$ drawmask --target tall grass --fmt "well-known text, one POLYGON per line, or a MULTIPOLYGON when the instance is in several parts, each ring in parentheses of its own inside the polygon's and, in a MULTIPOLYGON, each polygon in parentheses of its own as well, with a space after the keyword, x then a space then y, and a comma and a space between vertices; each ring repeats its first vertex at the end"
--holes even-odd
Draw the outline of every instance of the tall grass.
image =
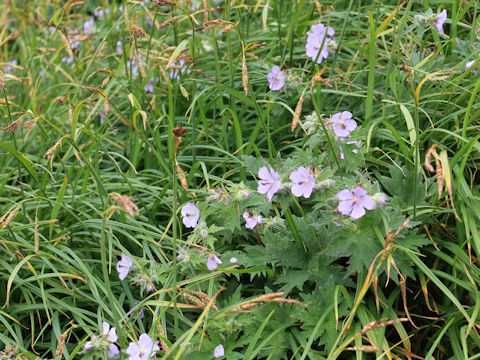
MULTIPOLYGON (((119 347, 124 350, 146 332, 162 345, 157 358, 212 359, 213 349, 222 342, 230 359, 293 359, 380 358, 477 359, 478 351, 480 212, 478 167, 480 148, 478 130, 480 77, 464 67, 468 61, 480 58, 477 1, 284 1, 176 1, 174 6, 161 1, 108 2, 19 1, 3 1, 0 60, 5 86, 1 93, 0 176, 0 304, 0 343, 17 347, 18 357, 81 359, 85 343, 106 321, 117 328, 119 347), (308 113, 330 114, 347 109, 355 115, 366 144, 364 173, 403 208, 399 209, 417 228, 416 236, 396 239, 393 246, 412 271, 403 278, 385 257, 337 282, 312 279, 323 265, 321 257, 289 277, 267 251, 268 237, 225 224, 215 244, 215 251, 248 262, 248 254, 258 254, 257 263, 242 267, 224 263, 221 270, 207 271, 204 263, 210 243, 195 244, 197 251, 187 263, 176 257, 192 245, 181 219, 181 207, 188 202, 207 200, 207 190, 244 182, 255 191, 254 175, 246 165, 250 156, 272 164, 306 146, 301 125, 290 131, 295 112, 302 123, 308 113), (306 33, 318 22, 335 27, 338 49, 319 66, 305 56, 306 33), (279 93, 268 90, 267 74, 274 64, 298 74, 298 86, 279 93), (115 266, 123 253, 130 256, 143 282, 154 285, 152 292, 119 279, 115 266), (414 19, 430 8, 449 11, 444 36, 414 19), (94 18, 94 30, 84 35, 84 23, 94 18), (427 239, 429 244, 414 252, 409 246, 427 239), (429 156, 436 173, 424 166, 429 156), (303 273, 313 276, 298 286, 303 273), (153 78, 153 93, 145 88, 153 78), (181 127, 187 132, 181 136, 174 135, 181 127), (9 70, 4 68, 13 60, 18 62, 9 70), (102 9, 104 16, 94 16, 94 11, 102 9), (270 297, 286 284, 280 295, 270 297), (393 275, 387 282, 387 266, 393 275), (321 80, 310 83, 317 73, 321 80)), ((297 248, 311 256, 324 250, 318 238, 305 236, 316 231, 307 209, 292 201, 291 207, 276 206, 273 211, 285 217, 285 231, 297 248)), ((341 168, 332 143, 319 151, 332 154, 331 164, 341 168)), ((392 218, 385 226, 396 232, 402 223, 392 218)), ((338 260, 337 269, 346 269, 348 261, 338 260)), ((385 241, 378 229, 376 243, 385 241)), ((241 213, 231 218, 240 224, 241 213)))

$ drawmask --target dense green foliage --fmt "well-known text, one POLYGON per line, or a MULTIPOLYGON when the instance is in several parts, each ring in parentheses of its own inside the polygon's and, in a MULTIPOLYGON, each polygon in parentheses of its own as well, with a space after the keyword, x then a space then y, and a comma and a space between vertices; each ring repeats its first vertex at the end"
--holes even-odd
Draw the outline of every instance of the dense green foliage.
POLYGON ((6 0, 0 4, 2 27, 0 31, 0 233, 0 343, 6 345, 0 359, 46 359, 107 358, 107 350, 83 350, 101 331, 104 320, 116 329, 121 360, 129 358, 125 350, 145 332, 158 344, 157 359, 211 359, 220 343, 227 359, 479 359, 480 255, 479 127, 480 5, 479 1, 241 0, 112 1, 6 0), (318 64, 306 55, 307 36, 319 22, 335 29, 328 56, 318 64), (361 217, 341 212, 340 191, 362 188, 376 201, 361 217), (257 187, 262 167, 276 169, 283 185, 271 200, 257 187), (311 196, 294 196, 292 173, 304 166, 317 183, 311 196), (343 138, 334 127, 333 114, 349 110, 359 127, 343 138), (267 75, 277 64, 287 79, 281 91, 270 91, 267 75), (186 226, 184 208, 192 202, 201 214, 193 229, 186 226), (116 267, 123 253, 134 261, 128 276, 121 280, 116 267), (445 8, 448 15, 441 34, 431 20, 445 8), (211 270, 207 259, 215 255, 223 262, 211 270), (244 225, 257 221, 251 230, 244 225))

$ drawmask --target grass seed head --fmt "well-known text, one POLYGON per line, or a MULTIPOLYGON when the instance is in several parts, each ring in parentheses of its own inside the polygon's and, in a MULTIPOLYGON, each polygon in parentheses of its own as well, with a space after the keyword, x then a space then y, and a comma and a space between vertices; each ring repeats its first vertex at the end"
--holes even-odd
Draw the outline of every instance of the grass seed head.
POLYGON ((129 196, 125 195, 121 195, 116 193, 110 193, 109 196, 111 196, 114 200, 119 205, 121 209, 132 217, 134 217, 139 213, 139 209, 135 203, 133 198, 129 196))
POLYGON ((21 116, 16 120, 11 123, 6 127, 2 128, 4 131, 8 132, 12 132, 18 129, 22 123, 23 121, 23 117, 25 116, 21 116))

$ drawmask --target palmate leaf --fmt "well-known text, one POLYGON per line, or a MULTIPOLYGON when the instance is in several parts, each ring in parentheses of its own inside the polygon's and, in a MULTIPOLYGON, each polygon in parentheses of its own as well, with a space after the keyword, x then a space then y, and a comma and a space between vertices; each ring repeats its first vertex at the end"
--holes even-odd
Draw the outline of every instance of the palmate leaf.
MULTIPOLYGON (((303 331, 301 333, 305 340, 309 338, 318 321, 331 305, 335 303, 335 281, 332 279, 325 282, 323 289, 314 292, 301 294, 302 301, 307 305, 302 313, 297 316, 303 323, 301 327, 303 331)), ((341 296, 338 299, 338 309, 339 323, 337 324, 334 313, 327 317, 321 325, 316 334, 316 340, 313 342, 318 346, 324 345, 326 350, 330 350, 338 335, 338 332, 341 327, 341 319, 349 313, 349 307, 341 296)))
POLYGON ((305 282, 309 280, 311 276, 307 271, 303 270, 291 270, 287 271, 275 281, 275 284, 286 284, 280 288, 279 291, 283 291, 290 292, 293 288, 297 288, 301 291, 305 282))

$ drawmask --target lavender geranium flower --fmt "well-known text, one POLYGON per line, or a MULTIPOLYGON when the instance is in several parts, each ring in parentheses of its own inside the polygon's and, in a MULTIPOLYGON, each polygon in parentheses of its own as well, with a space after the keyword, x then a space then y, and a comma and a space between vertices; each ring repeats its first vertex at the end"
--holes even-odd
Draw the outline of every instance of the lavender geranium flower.
POLYGON ((199 210, 195 205, 191 203, 187 203, 187 204, 183 206, 181 211, 182 219, 182 220, 184 224, 187 228, 195 228, 197 225, 198 220, 200 215, 200 211, 199 210))
POLYGON ((124 254, 121 255, 121 259, 117 264, 117 271, 119 272, 119 276, 120 280, 124 280, 130 271, 131 267, 132 267, 133 263, 132 259, 128 256, 124 254))
POLYGON ((229 261, 230 261, 230 263, 234 264, 238 262, 238 259, 235 257, 231 257, 229 261))
POLYGON ((94 32, 94 26, 95 28, 94 19, 92 18, 88 20, 84 23, 84 33, 88 35, 89 34, 93 32, 94 32))
POLYGON ((107 340, 111 342, 108 347, 108 357, 112 358, 113 357, 117 356, 121 353, 120 352, 118 348, 114 343, 118 340, 118 336, 117 336, 115 327, 111 327, 108 323, 104 321, 103 324, 102 335, 106 336, 107 340))
POLYGON ((86 342, 84 346, 84 353, 92 349, 101 350, 108 350, 108 357, 112 358, 120 354, 118 347, 114 344, 118 339, 115 327, 111 327, 105 320, 102 324, 102 331, 100 335, 92 335, 91 340, 86 342))
POLYGON ((262 224, 263 220, 262 216, 260 214, 256 215, 253 214, 248 211, 245 211, 243 215, 244 220, 245 218, 246 224, 245 226, 249 229, 254 229, 257 225, 262 224))
POLYGON ((436 15, 433 17, 434 21, 434 25, 437 30, 440 34, 443 34, 443 26, 447 18, 447 11, 444 9, 441 13, 436 15))
POLYGON ((218 265, 222 264, 222 261, 217 257, 215 253, 213 253, 208 257, 207 262, 207 268, 212 271, 216 269, 217 269, 218 265))
POLYGON ((17 66, 17 60, 13 60, 9 62, 8 65, 4 66, 3 71, 6 73, 11 74, 14 68, 14 66, 17 66))
POLYGON ((327 58, 329 54, 329 47, 336 47, 336 42, 332 39, 335 32, 333 28, 327 27, 320 23, 321 24, 314 25, 311 30, 308 34, 306 48, 306 55, 318 64, 320 64, 324 58, 327 58))
MULTIPOLYGON (((471 61, 466 63, 465 67, 467 68, 465 69, 470 69, 475 62, 477 60, 473 60, 471 61)), ((478 67, 476 67, 473 71, 472 69, 473 74, 477 74, 478 72, 478 67)))
POLYGON ((72 58, 68 56, 69 57, 62 57, 61 61, 62 63, 71 64, 73 62, 73 58, 72 58))
POLYGON ((104 10, 101 8, 98 9, 94 11, 94 16, 98 18, 102 18, 109 14, 110 13, 110 9, 109 8, 105 8, 105 10, 104 10))
POLYGON ((259 169, 258 175, 259 177, 257 192, 261 194, 267 194, 268 201, 271 201, 276 192, 280 189, 281 185, 281 181, 279 179, 279 175, 273 168, 267 169, 265 166, 259 169))
POLYGON ((351 131, 355 130, 357 126, 356 121, 352 119, 352 113, 348 111, 342 111, 344 112, 334 114, 331 119, 333 130, 336 136, 341 137, 348 137, 351 131))
POLYGON ((337 194, 337 198, 341 201, 338 206, 338 210, 345 216, 349 215, 354 219, 358 219, 365 215, 366 212, 365 209, 371 210, 375 207, 372 199, 362 187, 356 187, 353 192, 347 189, 341 191, 337 194))
POLYGON ((217 358, 224 356, 225 352, 224 353, 224 348, 222 344, 218 345, 214 350, 214 357, 217 358))
POLYGON ((133 342, 130 343, 127 349, 127 353, 129 356, 129 360, 147 360, 152 358, 155 356, 156 352, 160 350, 159 346, 155 343, 153 341, 147 334, 142 334, 139 339, 137 343, 133 342))
POLYGON ((315 186, 315 179, 309 170, 302 166, 295 171, 290 174, 290 179, 294 184, 291 189, 291 192, 297 197, 304 196, 302 197, 309 198, 313 190, 315 186))
POLYGON ((178 63, 173 61, 171 65, 172 69, 169 74, 170 78, 171 79, 175 79, 180 80, 181 76, 186 70, 188 75, 189 72, 190 74, 190 70, 187 71, 187 66, 186 65, 184 60, 182 58, 178 63))
POLYGON ((153 93, 154 89, 153 84, 154 86, 154 79, 152 76, 149 81, 143 88, 144 91, 147 92, 153 93))
POLYGON ((285 77, 283 72, 281 71, 279 66, 274 66, 271 71, 267 76, 267 79, 269 83, 269 89, 273 91, 278 91, 282 89, 285 83, 285 77))
POLYGON ((116 44, 116 52, 121 54, 122 52, 123 54, 123 44, 121 40, 118 40, 116 44))

